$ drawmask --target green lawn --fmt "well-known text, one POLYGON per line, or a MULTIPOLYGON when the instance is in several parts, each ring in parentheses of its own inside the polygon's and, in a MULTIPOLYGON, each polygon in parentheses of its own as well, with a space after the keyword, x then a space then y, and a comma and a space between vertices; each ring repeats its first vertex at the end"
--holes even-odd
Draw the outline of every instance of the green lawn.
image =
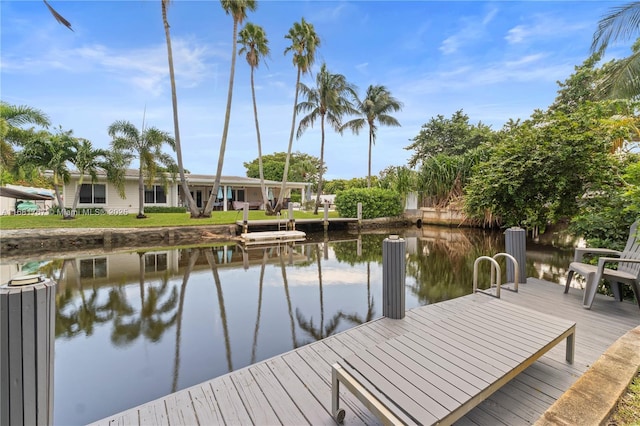
MULTIPOLYGON (((64 220, 58 215, 34 215, 0 216, 0 230, 20 229, 55 228, 122 228, 209 225, 231 224, 243 219, 243 211, 214 211, 211 218, 201 219, 191 219, 187 213, 154 213, 148 214, 146 219, 136 219, 136 214, 120 215, 78 215, 76 219, 64 220)), ((249 211, 249 220, 274 220, 277 216, 266 216, 263 211, 249 211)), ((323 212, 313 216, 312 212, 295 211, 293 216, 297 219, 316 218, 323 219, 323 212)), ((330 210, 329 217, 339 217, 338 213, 330 210)))

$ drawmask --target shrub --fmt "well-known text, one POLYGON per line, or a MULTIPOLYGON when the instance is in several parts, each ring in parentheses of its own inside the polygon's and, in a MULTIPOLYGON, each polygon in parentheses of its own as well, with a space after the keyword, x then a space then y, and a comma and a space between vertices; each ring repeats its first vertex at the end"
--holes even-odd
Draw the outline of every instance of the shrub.
POLYGON ((381 217, 389 217, 401 215, 403 209, 400 195, 395 191, 378 188, 355 188, 350 190, 341 191, 336 195, 335 204, 340 216, 345 217, 357 217, 357 204, 362 202, 362 219, 371 219, 381 217))
POLYGON ((146 205, 144 209, 145 213, 185 213, 187 212, 186 207, 169 207, 153 206, 149 206, 148 208, 146 205))

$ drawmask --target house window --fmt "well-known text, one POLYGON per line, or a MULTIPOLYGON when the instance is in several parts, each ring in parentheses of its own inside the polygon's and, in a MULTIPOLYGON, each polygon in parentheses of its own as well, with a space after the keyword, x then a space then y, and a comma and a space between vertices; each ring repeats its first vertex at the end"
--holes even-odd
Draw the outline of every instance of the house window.
POLYGON ((107 278, 107 260, 105 256, 101 258, 85 259, 80 259, 80 278, 107 278))
POLYGON ((145 187, 144 200, 146 204, 166 204, 166 194, 163 186, 154 185, 149 187, 145 187))
POLYGON ((80 189, 80 193, 79 204, 106 204, 106 184, 82 184, 80 189))
POLYGON ((157 254, 155 253, 147 253, 144 258, 145 270, 147 273, 152 272, 167 271, 167 253, 161 253, 157 254))

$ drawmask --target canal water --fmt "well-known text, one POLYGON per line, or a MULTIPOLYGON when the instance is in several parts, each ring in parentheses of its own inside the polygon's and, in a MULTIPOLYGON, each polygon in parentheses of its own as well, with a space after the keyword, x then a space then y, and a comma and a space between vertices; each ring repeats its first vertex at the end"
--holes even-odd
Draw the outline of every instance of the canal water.
MULTIPOLYGON (((382 310, 382 241, 391 233, 400 233, 406 242, 406 309, 458 297, 471 292, 474 259, 504 251, 504 233, 436 227, 395 231, 386 230, 376 234, 337 233, 309 235, 306 241, 296 244, 246 248, 232 242, 185 248, 166 247, 128 251, 59 257, 53 252, 49 258, 2 264, 2 280, 13 274, 41 273, 57 281, 54 383, 54 423, 58 425, 85 424, 293 349, 381 316, 382 310)), ((574 250, 527 242, 527 275, 561 283, 574 250)), ((480 285, 488 285, 489 271, 480 274, 480 285)))

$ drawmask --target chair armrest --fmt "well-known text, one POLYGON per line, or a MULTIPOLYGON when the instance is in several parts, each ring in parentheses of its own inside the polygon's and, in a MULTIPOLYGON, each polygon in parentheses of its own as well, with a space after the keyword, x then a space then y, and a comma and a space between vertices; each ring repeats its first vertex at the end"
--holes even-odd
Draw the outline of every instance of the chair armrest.
POLYGON ((604 271, 604 267, 606 263, 610 263, 614 262, 619 263, 640 263, 640 259, 617 258, 604 257, 600 257, 598 260, 598 272, 604 271))
POLYGON ((611 255, 615 255, 620 256, 621 252, 615 250, 603 248, 576 248, 574 254, 574 262, 581 262, 585 254, 611 255))

